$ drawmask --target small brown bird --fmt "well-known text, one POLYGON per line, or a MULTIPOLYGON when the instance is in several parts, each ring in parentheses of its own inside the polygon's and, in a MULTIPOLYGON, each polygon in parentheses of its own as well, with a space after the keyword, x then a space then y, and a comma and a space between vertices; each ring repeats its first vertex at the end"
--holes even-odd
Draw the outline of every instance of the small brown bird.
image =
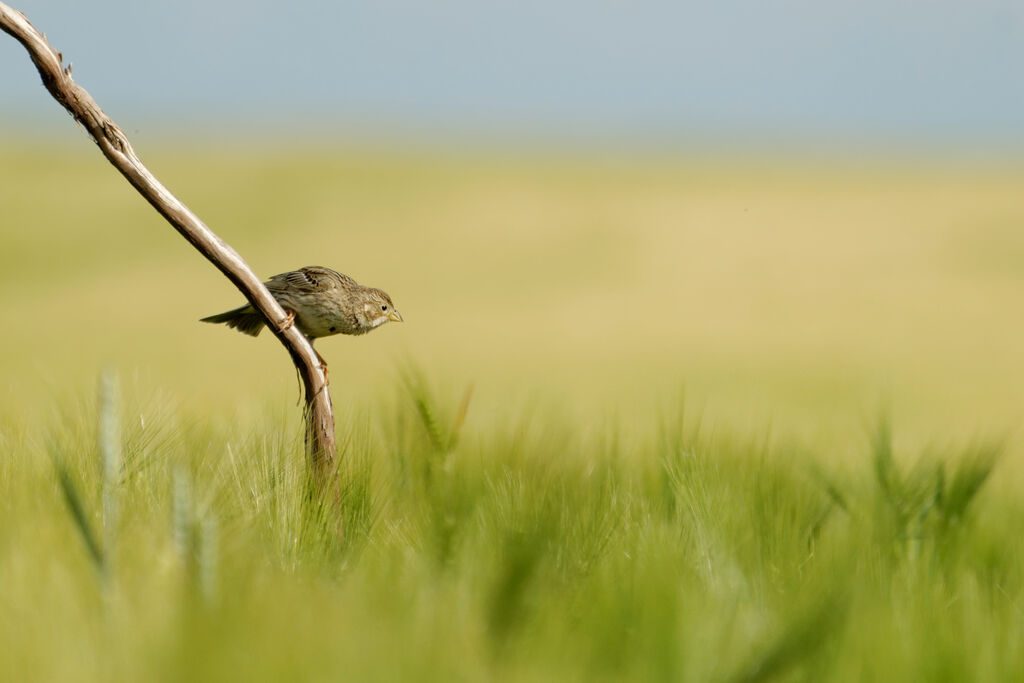
MULTIPOLYGON (((389 321, 402 322, 403 318, 395 308, 389 295, 381 290, 360 285, 350 277, 325 267, 311 266, 273 276, 265 285, 278 302, 289 314, 300 331, 311 340, 336 334, 358 335, 367 333, 389 321)), ((251 336, 257 336, 265 325, 263 318, 249 303, 238 308, 202 319, 202 322, 223 323, 251 336)))

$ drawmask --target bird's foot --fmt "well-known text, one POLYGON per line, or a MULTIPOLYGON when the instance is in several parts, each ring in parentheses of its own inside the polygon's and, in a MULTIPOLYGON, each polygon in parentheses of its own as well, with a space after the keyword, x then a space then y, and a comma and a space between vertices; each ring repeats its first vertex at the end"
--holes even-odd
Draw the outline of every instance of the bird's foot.
POLYGON ((314 353, 315 353, 320 364, 320 368, 324 375, 325 382, 325 386, 329 384, 328 367, 326 361, 314 348, 314 353))
POLYGON ((296 315, 294 311, 286 311, 287 314, 285 318, 279 321, 278 322, 278 328, 280 332, 284 332, 291 328, 294 324, 295 319, 296 315))
MULTIPOLYGON (((329 379, 327 365, 320 357, 320 368, 323 373, 324 377, 324 383, 319 387, 314 395, 314 400, 321 393, 325 392, 329 384, 329 379)), ((319 359, 319 354, 317 354, 317 355, 319 359)))

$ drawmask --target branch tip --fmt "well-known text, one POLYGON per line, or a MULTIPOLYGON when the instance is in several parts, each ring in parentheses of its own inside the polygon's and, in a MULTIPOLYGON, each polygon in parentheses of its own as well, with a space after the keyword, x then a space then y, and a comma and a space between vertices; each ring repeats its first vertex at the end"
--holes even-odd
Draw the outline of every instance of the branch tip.
POLYGON ((290 317, 273 297, 245 261, 163 186, 135 154, 127 137, 103 111, 85 89, 73 82, 71 61, 63 67, 63 55, 50 44, 45 34, 34 27, 24 14, 10 7, 0 0, 0 29, 12 36, 26 48, 42 79, 44 86, 98 145, 104 155, 162 216, 242 291, 289 351, 303 379, 306 401, 306 440, 309 463, 316 475, 325 481, 332 473, 336 448, 333 411, 327 387, 326 369, 310 340, 294 327, 294 313, 290 317))

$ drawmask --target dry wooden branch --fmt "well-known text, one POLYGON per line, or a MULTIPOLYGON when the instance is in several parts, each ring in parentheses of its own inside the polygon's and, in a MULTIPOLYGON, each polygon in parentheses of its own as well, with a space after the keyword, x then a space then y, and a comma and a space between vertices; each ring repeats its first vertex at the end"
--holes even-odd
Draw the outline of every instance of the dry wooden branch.
POLYGON ((139 159, 121 130, 100 108, 86 90, 72 80, 70 63, 64 68, 62 54, 52 48, 45 37, 21 13, 0 2, 0 28, 15 38, 27 49, 48 91, 87 131, 107 158, 164 218, 231 281, 265 318, 268 327, 287 348, 304 384, 307 451, 312 474, 321 485, 326 485, 332 476, 335 446, 333 409, 326 384, 326 378, 311 344, 295 325, 288 325, 286 313, 239 254, 215 234, 179 200, 164 187, 139 159))

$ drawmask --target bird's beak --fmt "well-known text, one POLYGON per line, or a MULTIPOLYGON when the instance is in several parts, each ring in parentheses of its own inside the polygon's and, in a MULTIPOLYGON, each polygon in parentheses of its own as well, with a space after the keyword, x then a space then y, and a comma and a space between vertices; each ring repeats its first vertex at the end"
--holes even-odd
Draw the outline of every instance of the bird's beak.
POLYGON ((393 309, 388 317, 389 320, 395 322, 403 322, 403 318, 398 311, 393 309))

